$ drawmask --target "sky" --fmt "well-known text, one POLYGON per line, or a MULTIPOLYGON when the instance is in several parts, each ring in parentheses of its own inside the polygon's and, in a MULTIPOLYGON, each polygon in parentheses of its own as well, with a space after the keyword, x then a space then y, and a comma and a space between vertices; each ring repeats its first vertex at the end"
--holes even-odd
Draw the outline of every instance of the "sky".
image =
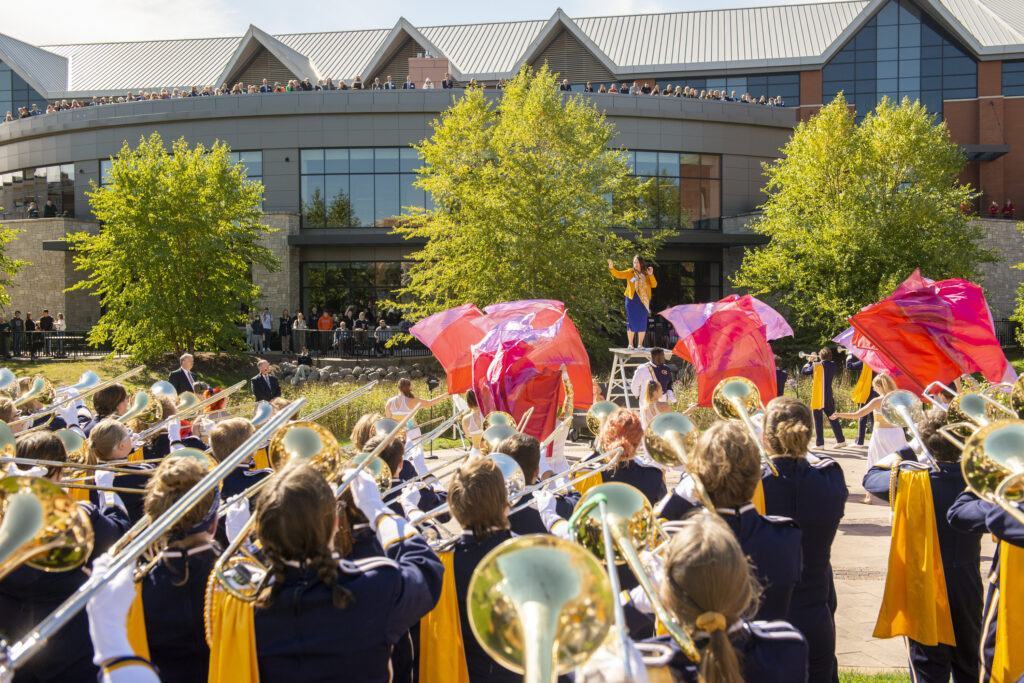
POLYGON ((370 5, 343 0, 333 2, 317 0, 48 0, 40 5, 24 0, 5 0, 0 5, 0 33, 35 45, 203 37, 241 36, 251 23, 272 34, 392 27, 400 16, 419 26, 507 21, 549 18, 559 6, 570 16, 590 16, 700 10, 769 5, 800 4, 809 0, 548 0, 520 0, 512 4, 490 0, 444 0, 440 3, 421 0, 376 0, 370 5))

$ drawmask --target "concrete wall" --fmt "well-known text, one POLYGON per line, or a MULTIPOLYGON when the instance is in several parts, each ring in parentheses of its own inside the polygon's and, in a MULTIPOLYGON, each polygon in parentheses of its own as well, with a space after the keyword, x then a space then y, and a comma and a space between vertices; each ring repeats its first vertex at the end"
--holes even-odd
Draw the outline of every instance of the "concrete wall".
POLYGON ((1024 262, 1024 235, 1017 229, 1021 224, 1015 221, 980 219, 975 222, 982 225, 989 231, 983 245, 996 251, 999 262, 984 266, 980 284, 984 287, 987 299, 995 319, 1007 319, 1013 312, 1016 305, 1016 296, 1019 285, 1024 282, 1024 271, 1012 267, 1024 262))
POLYGON ((264 244, 279 261, 279 270, 271 272, 261 265, 253 265, 253 281, 260 289, 259 309, 267 305, 276 317, 282 310, 295 311, 299 306, 300 285, 299 274, 299 249, 289 246, 288 237, 299 232, 299 215, 282 213, 265 213, 261 222, 276 230, 265 237, 264 244))

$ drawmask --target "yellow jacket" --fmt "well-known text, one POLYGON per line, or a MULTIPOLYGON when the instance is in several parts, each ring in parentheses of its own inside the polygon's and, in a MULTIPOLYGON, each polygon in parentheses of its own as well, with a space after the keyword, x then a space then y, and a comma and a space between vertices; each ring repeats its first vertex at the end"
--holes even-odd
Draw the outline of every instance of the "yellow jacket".
POLYGON ((636 273, 632 268, 625 270, 620 270, 610 267, 609 269, 614 278, 627 280, 627 284, 625 294, 625 299, 631 299, 635 293, 639 295, 641 301, 649 311, 650 306, 651 290, 657 286, 657 282, 653 274, 641 273, 636 273))

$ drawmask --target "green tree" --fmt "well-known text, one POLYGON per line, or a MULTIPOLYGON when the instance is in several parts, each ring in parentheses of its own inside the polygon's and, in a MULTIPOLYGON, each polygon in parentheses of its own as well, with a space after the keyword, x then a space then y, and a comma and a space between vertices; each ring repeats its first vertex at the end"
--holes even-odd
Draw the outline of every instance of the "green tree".
POLYGON ((96 234, 72 234, 76 267, 89 275, 71 289, 85 289, 100 297, 104 312, 88 339, 95 345, 110 339, 115 350, 141 360, 153 359, 163 353, 238 348, 243 308, 254 305, 260 290, 250 280, 254 263, 275 271, 279 262, 259 242, 272 230, 261 224, 262 183, 246 179, 244 167, 230 163, 226 145, 189 147, 183 138, 175 141, 169 153, 156 132, 133 149, 126 143, 113 163, 109 183, 88 193, 93 211, 103 228, 96 234))
MULTIPOLYGON (((1015 334, 1019 344, 1024 345, 1024 282, 1018 284, 1016 306, 1011 318, 1018 325, 1015 334)), ((1019 232, 1024 233, 1024 222, 1017 222, 1015 227, 1019 232)), ((1013 266, 1015 269, 1024 270, 1024 263, 1019 263, 1013 266)))
POLYGON ((11 299, 9 289, 13 284, 13 278, 24 268, 32 263, 19 259, 12 259, 6 255, 7 245, 14 241, 23 230, 10 228, 0 223, 0 308, 10 305, 11 299))
POLYGON ((589 347, 607 346, 607 331, 622 320, 622 283, 609 276, 606 259, 617 258, 623 268, 635 250, 650 258, 671 231, 643 232, 632 227, 642 223, 645 211, 639 200, 646 184, 633 177, 625 154, 611 147, 615 129, 586 97, 562 98, 557 89, 557 77, 546 66, 535 72, 526 66, 507 86, 496 105, 479 88, 471 88, 433 123, 433 135, 416 147, 424 163, 415 184, 432 195, 434 209, 411 208, 400 219, 394 231, 408 239, 426 239, 426 246, 410 256, 413 262, 404 285, 387 304, 403 310, 414 320, 469 301, 483 306, 506 300, 549 298, 563 301, 589 347))
POLYGON ((766 247, 747 251, 741 268, 732 279, 735 286, 773 297, 802 341, 823 342, 845 327, 847 318, 863 307, 886 296, 916 268, 935 280, 950 277, 978 278, 980 264, 996 260, 993 253, 979 246, 985 229, 971 223, 960 207, 976 194, 957 179, 966 161, 945 127, 918 102, 905 99, 897 106, 885 98, 858 126, 842 93, 810 120, 800 124, 778 160, 765 165, 768 199, 752 229, 772 239, 766 247))

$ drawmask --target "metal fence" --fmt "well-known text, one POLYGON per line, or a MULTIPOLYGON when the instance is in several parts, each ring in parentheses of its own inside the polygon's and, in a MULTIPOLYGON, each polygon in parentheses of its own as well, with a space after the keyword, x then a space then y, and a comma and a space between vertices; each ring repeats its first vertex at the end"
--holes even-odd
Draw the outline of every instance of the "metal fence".
POLYGON ((36 330, 19 333, 0 333, 0 351, 5 356, 68 358, 74 358, 84 354, 108 353, 113 349, 108 342, 96 347, 88 345, 89 330, 47 331, 36 330))
POLYGON ((1006 347, 1018 347, 1017 332, 1019 325, 1016 321, 1003 319, 1005 320, 994 320, 994 327, 997 338, 1001 346, 1006 347))
POLYGON ((403 334, 399 329, 390 328, 386 330, 375 329, 369 330, 346 330, 339 335, 340 330, 316 330, 294 331, 288 343, 282 346, 281 337, 275 333, 266 337, 263 345, 249 344, 253 352, 261 348, 269 351, 298 353, 305 347, 313 358, 392 358, 427 357, 431 355, 429 350, 420 342, 414 339, 396 343, 389 347, 388 343, 393 337, 403 334))

